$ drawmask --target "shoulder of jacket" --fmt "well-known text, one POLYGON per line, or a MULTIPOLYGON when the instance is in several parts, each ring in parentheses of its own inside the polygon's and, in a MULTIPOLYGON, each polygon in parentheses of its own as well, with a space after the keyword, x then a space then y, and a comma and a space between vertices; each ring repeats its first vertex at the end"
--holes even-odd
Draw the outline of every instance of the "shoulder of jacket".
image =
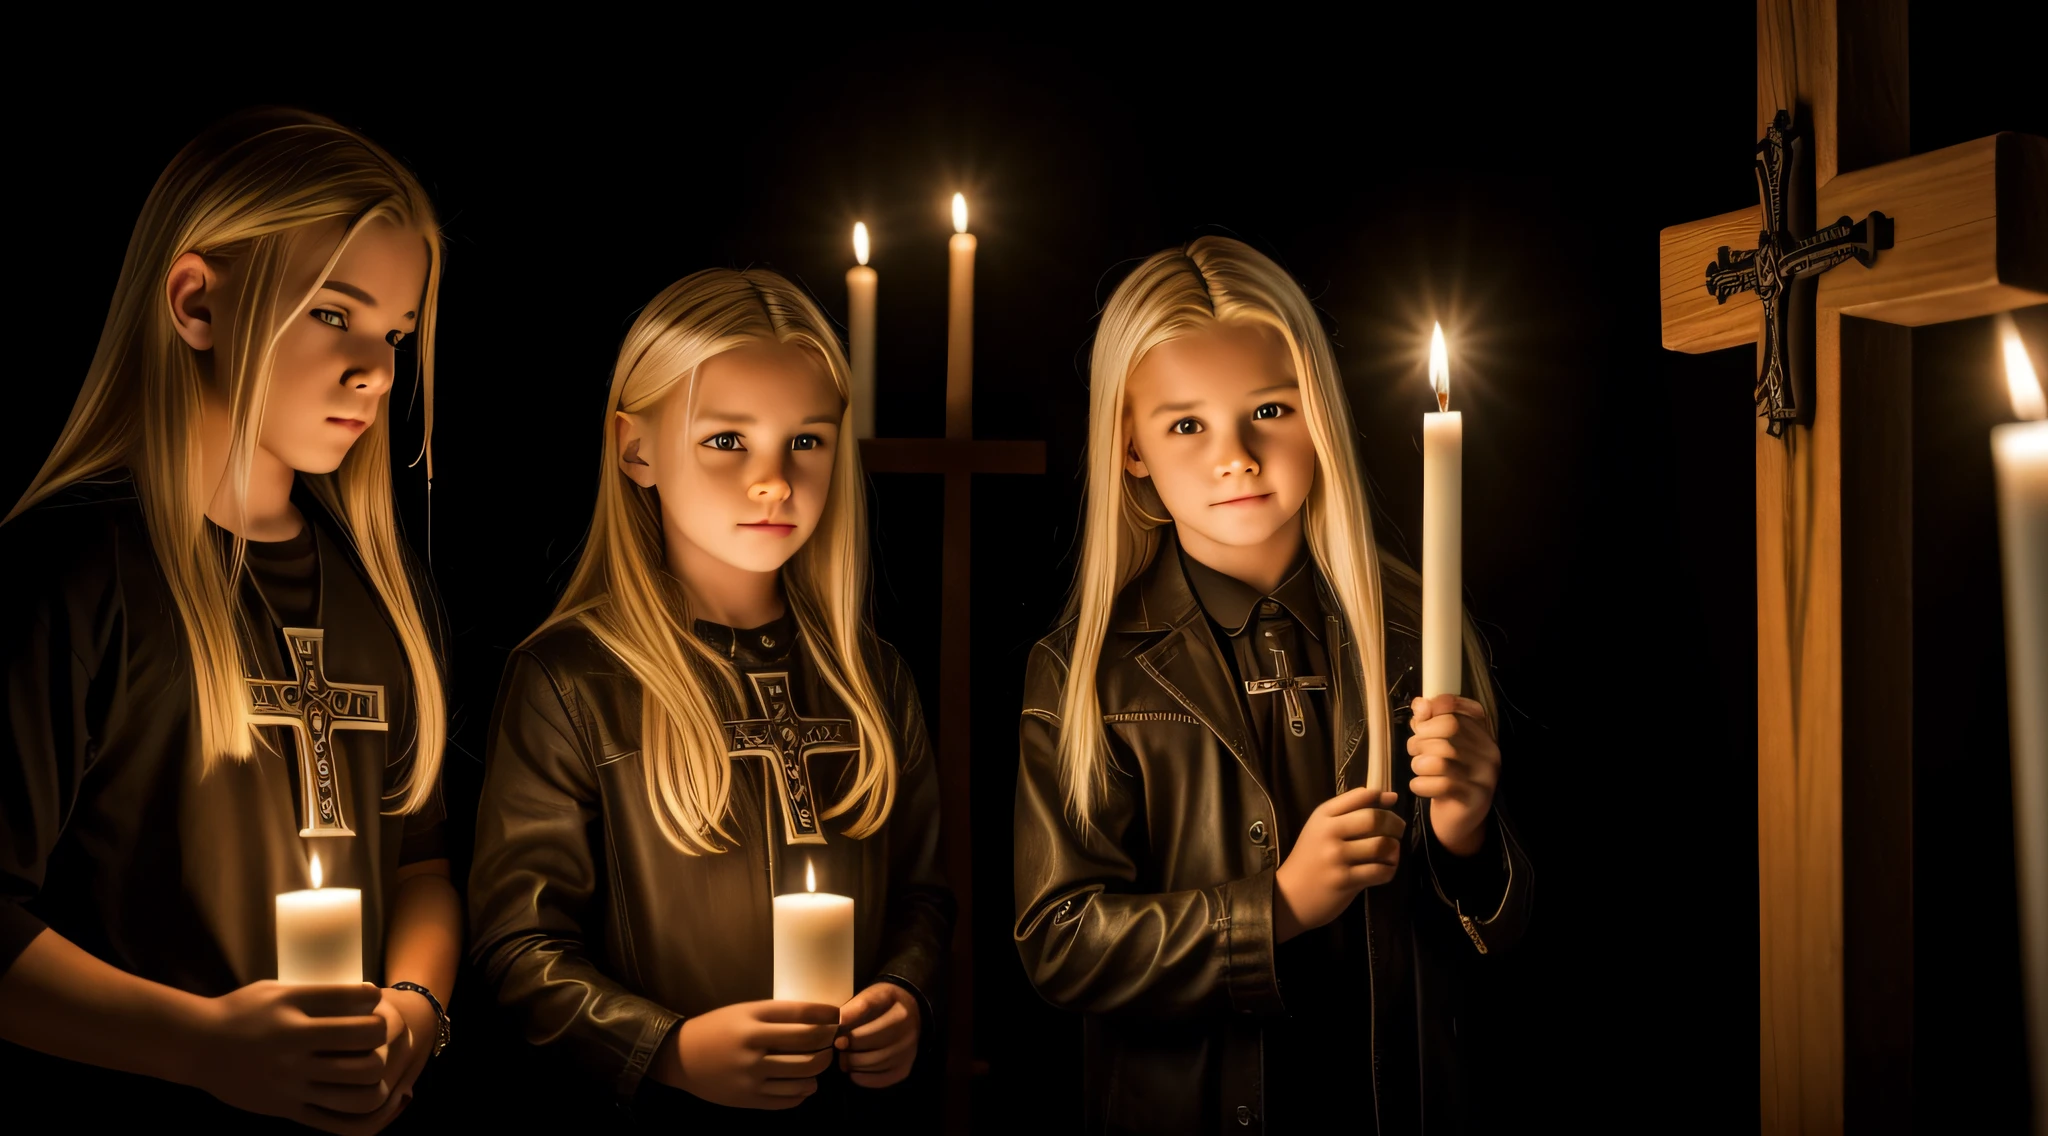
POLYGON ((623 670, 623 665, 590 629, 573 617, 544 627, 514 650, 512 657, 515 664, 522 656, 532 662, 564 693, 570 690, 576 677, 616 669, 623 670))

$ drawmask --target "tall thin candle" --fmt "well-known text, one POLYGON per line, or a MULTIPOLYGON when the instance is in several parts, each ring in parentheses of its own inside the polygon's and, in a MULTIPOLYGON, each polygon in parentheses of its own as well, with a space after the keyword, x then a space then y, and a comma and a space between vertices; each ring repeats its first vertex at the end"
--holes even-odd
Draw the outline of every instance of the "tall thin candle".
POLYGON ((874 408, 875 386, 875 319, 879 273, 868 265, 870 251, 868 231, 864 223, 856 222, 853 231, 853 242, 857 264, 847 271, 850 389, 855 438, 871 438, 875 436, 874 408))
POLYGON ((963 195, 956 193, 952 199, 952 215, 955 231, 949 242, 950 272, 946 399, 946 434, 948 438, 964 439, 972 437, 973 287, 977 238, 967 231, 967 206, 963 195))
POLYGON ((2017 878, 2020 893, 2022 942, 2037 1131, 2048 1130, 2048 403, 2021 338, 2008 317, 2001 321, 2008 388, 2017 422, 1994 427, 1992 434, 2003 566, 2017 878))

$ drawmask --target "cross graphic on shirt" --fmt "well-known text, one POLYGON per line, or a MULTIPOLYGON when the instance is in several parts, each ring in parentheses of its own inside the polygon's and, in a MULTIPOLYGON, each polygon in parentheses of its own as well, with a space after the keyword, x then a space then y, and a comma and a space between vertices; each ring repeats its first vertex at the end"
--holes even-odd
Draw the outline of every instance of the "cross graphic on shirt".
POLYGON ((747 675, 767 717, 725 722, 729 735, 728 752, 731 757, 760 757, 763 762, 764 780, 774 783, 781 805, 786 844, 826 844, 809 778, 807 759, 817 753, 858 752, 859 746, 853 722, 846 719, 806 718, 796 711, 789 693, 789 675, 785 672, 760 672, 747 675))
POLYGON ((288 680, 248 678, 251 723, 291 727, 300 745, 299 779, 305 822, 300 837, 355 835, 343 813, 332 733, 341 730, 388 730, 384 686, 330 682, 324 670, 324 633, 323 629, 283 628, 294 677, 288 680))
POLYGON ((1285 651, 1279 648, 1270 648, 1276 659, 1277 677, 1248 680, 1244 683, 1246 694, 1264 694, 1279 693, 1283 698, 1290 730, 1295 737, 1305 736, 1305 722, 1299 692, 1306 690, 1327 690, 1327 679, 1322 676, 1293 676, 1285 651))

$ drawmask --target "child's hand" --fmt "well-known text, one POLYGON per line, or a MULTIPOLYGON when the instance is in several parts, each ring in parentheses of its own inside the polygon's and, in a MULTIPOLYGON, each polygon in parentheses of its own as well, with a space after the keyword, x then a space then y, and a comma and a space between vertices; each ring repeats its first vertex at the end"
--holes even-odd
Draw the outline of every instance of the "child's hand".
POLYGON ((1438 842, 1453 853, 1470 856, 1478 852, 1484 843, 1484 826, 1499 778, 1501 757, 1485 710, 1477 701, 1444 693, 1432 698, 1417 697, 1413 703, 1413 735, 1406 744, 1415 776, 1409 785, 1414 795, 1431 799, 1430 822, 1438 842))
POLYGON ((1275 876, 1274 933, 1277 943, 1334 920, 1362 889, 1392 880, 1397 867, 1405 821, 1388 810, 1399 798, 1392 791, 1375 795, 1361 786, 1327 800, 1313 811, 1275 876))
POLYGON ((337 1134, 373 1134, 391 1121, 404 1102, 390 1091, 397 1071, 387 1065, 389 1023, 378 1012, 383 992, 371 984, 288 985, 265 979, 207 1001, 202 1033, 208 1052, 193 1083, 234 1107, 252 1112, 289 1118, 337 1134))
POLYGON ((877 1089, 900 1082, 911 1070, 920 1036, 921 1016, 916 999, 906 988, 882 981, 866 988, 840 1008, 841 1032, 834 1044, 842 1052, 838 1062, 855 1085, 877 1089))
POLYGON ((833 1039, 839 1020, 839 1007, 821 1004, 768 1000, 734 1004, 685 1020, 663 1043, 650 1070, 659 1080, 714 1103, 743 1108, 784 1109, 794 1107, 817 1090, 816 1078, 834 1059, 833 1039))

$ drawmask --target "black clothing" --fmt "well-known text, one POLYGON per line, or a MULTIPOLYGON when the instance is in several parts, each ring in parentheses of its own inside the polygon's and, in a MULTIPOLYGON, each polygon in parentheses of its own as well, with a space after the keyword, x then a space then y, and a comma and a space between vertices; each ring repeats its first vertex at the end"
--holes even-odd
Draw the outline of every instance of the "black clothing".
MULTIPOLYGON (((251 758, 204 763, 199 752, 191 656, 129 481, 71 486, 0 528, 0 558, 12 591, 0 605, 0 659, 9 705, 0 747, 0 968, 7 967, 46 926, 116 968, 202 996, 215 996, 276 974, 274 896, 308 887, 309 855, 318 852, 328 885, 361 888, 365 978, 383 980, 384 913, 401 864, 443 856, 439 794, 418 814, 385 815, 389 795, 408 775, 417 738, 411 672, 388 615, 355 558, 347 535, 308 491, 294 493, 306 527, 291 541, 249 544, 240 590, 245 666, 296 707, 307 694, 300 677, 314 672, 361 693, 348 704, 361 720, 331 731, 335 812, 356 835, 302 839, 309 793, 300 781, 302 733, 286 725, 259 725, 251 758), (322 631, 317 658, 293 651, 286 629, 322 631)), ((0 1058, 15 1071, 36 1066, 39 1076, 82 1076, 110 1101, 128 1099, 142 1080, 7 1048, 0 1058)), ((249 682, 251 702, 260 711, 259 682, 249 682)))
POLYGON ((855 898, 855 992, 877 981, 895 981, 917 993, 922 1014, 920 1066, 937 1060, 935 1005, 955 906, 940 870, 938 780, 914 684, 892 647, 871 640, 868 661, 896 739, 899 770, 894 808, 881 830, 860 841, 842 835, 850 816, 823 820, 817 812, 842 798, 855 770, 853 715, 823 680, 788 615, 747 631, 698 621, 696 635, 728 658, 739 679, 741 703, 722 679, 707 676, 734 751, 725 851, 691 856, 673 846, 658 826, 642 759, 642 685, 592 633, 575 622, 558 623, 512 654, 492 727, 470 890, 472 955, 510 1020, 560 1068, 573 1067, 592 1094, 651 1119, 684 1116, 740 1130, 862 1113, 886 1098, 824 1076, 819 1094, 784 1114, 735 1113, 648 1082, 644 1075, 658 1047, 685 1016, 773 995, 772 896, 805 888, 805 865, 815 866, 818 890, 855 898), (774 755, 780 743, 806 751, 787 766, 774 755))
MULTIPOLYGON (((1399 871, 1330 924, 1274 948, 1273 875, 1312 806, 1362 780, 1365 715, 1357 656, 1333 596, 1309 567, 1266 597, 1184 560, 1169 525, 1151 565, 1117 596, 1095 681, 1110 752, 1107 784, 1085 836, 1067 814, 1058 754, 1062 692, 1075 629, 1069 621, 1039 643, 1027 669, 1015 827, 1016 941, 1029 978, 1049 1002, 1084 1014, 1086 1128, 1091 1132, 1238 1133, 1344 1116, 1350 1130, 1401 1133, 1457 1130, 1460 1065, 1450 1011, 1455 961, 1481 961, 1456 915, 1473 915, 1492 955, 1512 947, 1526 924, 1534 882, 1497 801, 1482 850, 1470 859, 1451 856, 1430 834, 1426 809, 1396 776, 1397 811, 1408 822, 1399 871), (1295 688, 1304 734, 1297 740, 1281 693, 1246 693, 1244 682, 1280 677, 1263 631, 1305 656, 1288 660, 1293 678, 1324 677, 1326 690, 1295 688), (1321 730, 1317 749, 1299 745, 1321 730)), ((1385 647, 1395 754, 1404 754, 1416 674, 1419 591, 1385 572, 1385 647)))

